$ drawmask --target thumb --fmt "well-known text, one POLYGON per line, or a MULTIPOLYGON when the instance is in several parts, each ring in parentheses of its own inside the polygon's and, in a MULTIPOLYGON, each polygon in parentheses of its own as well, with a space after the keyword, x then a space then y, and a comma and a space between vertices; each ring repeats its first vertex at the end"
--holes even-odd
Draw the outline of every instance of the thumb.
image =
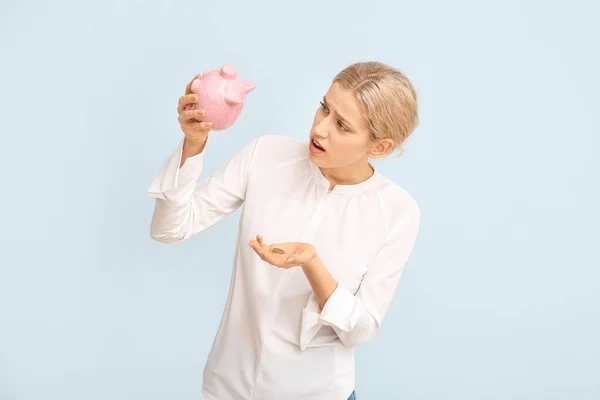
POLYGON ((295 262, 296 260, 296 256, 297 256, 301 253, 297 251, 293 253, 289 256, 291 257, 288 257, 287 262, 295 262))

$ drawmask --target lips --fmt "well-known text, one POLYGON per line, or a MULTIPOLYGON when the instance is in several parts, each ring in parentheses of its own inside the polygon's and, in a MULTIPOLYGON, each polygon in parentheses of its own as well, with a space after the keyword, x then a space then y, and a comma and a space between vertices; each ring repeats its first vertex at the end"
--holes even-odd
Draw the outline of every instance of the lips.
POLYGON ((321 149, 321 150, 325 151, 324 147, 315 139, 314 138, 313 136, 311 139, 317 148, 321 149))

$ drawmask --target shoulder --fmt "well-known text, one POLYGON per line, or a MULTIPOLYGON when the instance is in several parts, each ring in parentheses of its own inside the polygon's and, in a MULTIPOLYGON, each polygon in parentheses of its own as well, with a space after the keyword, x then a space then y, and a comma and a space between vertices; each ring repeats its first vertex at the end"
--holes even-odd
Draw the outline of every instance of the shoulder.
POLYGON ((265 134, 259 136, 255 139, 256 143, 255 154, 255 166, 259 168, 263 167, 274 168, 281 165, 288 165, 295 162, 301 161, 308 158, 308 143, 305 143, 293 137, 271 134, 265 134))
POLYGON ((398 184, 386 177, 381 175, 381 186, 377 192, 379 203, 383 216, 387 222, 388 228, 388 238, 396 236, 401 233, 408 222, 410 222, 418 227, 421 215, 421 210, 417 200, 410 192, 398 184))
POLYGON ((303 142, 296 138, 282 135, 270 134, 264 134, 257 137, 258 143, 258 147, 264 150, 278 150, 283 153, 289 153, 299 152, 299 150, 305 148, 308 144, 303 142))

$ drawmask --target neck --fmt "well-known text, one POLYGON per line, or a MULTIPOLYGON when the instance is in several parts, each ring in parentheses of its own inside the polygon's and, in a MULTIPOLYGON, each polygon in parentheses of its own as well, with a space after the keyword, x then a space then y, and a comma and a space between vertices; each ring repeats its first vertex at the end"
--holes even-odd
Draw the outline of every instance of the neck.
POLYGON ((374 174, 374 170, 368 162, 366 162, 359 165, 348 165, 340 167, 328 168, 320 168, 322 173, 331 184, 329 189, 331 190, 337 185, 349 185, 358 184, 367 180, 374 174))

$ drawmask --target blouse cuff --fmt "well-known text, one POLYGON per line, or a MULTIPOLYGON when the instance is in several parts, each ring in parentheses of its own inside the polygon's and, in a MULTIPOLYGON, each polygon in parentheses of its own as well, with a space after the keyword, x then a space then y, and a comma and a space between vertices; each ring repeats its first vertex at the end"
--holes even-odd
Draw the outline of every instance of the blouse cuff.
POLYGON ((187 158, 183 167, 179 167, 181 160, 185 138, 183 138, 179 143, 177 148, 171 156, 165 161, 160 170, 154 177, 148 190, 148 195, 155 198, 177 202, 186 202, 189 198, 194 190, 196 181, 203 171, 204 156, 206 148, 199 154, 187 158))
POLYGON ((345 332, 353 330, 357 323, 360 313, 359 300, 339 281, 337 287, 325 304, 322 310, 319 311, 319 305, 313 292, 310 296, 307 303, 302 313, 300 344, 301 350, 305 350, 308 345, 322 326, 331 326, 345 332))

